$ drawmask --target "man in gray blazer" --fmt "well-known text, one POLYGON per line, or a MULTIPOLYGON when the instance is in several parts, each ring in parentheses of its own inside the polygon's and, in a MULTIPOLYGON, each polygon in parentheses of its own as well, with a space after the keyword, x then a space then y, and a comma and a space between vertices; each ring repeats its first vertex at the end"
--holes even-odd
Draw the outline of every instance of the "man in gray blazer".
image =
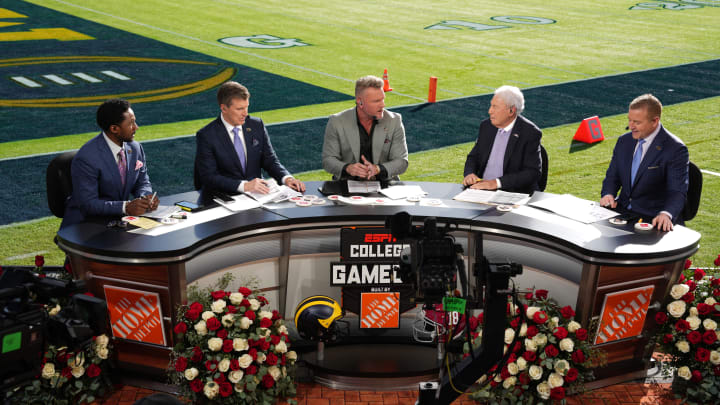
POLYGON ((322 156, 323 169, 332 174, 334 180, 342 179, 363 180, 397 180, 399 175, 405 172, 408 166, 408 152, 401 115, 385 110, 383 84, 382 79, 374 76, 366 76, 357 80, 355 90, 356 106, 339 113, 330 116, 325 132, 322 156))

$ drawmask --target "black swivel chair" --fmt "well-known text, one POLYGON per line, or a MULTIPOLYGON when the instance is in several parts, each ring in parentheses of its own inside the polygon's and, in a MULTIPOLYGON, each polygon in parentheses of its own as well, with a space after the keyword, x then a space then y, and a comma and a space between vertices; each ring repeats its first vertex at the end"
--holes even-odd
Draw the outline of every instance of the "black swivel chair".
POLYGON ((546 151, 544 147, 540 144, 541 160, 541 176, 538 181, 539 191, 543 191, 546 189, 548 176, 548 156, 546 151))
POLYGON ((199 171, 197 163, 195 161, 194 166, 194 171, 193 175, 194 181, 194 186, 196 190, 200 190, 202 187, 202 183, 200 179, 199 171))
POLYGON ((49 210, 57 217, 62 218, 64 215, 66 202, 72 193, 71 163, 77 151, 72 151, 63 153, 57 156, 49 163, 46 174, 46 188, 49 210))
POLYGON ((699 207, 701 195, 703 179, 701 170, 692 162, 689 162, 689 179, 688 190, 686 199, 686 203, 681 214, 684 221, 689 221, 695 217, 699 207))

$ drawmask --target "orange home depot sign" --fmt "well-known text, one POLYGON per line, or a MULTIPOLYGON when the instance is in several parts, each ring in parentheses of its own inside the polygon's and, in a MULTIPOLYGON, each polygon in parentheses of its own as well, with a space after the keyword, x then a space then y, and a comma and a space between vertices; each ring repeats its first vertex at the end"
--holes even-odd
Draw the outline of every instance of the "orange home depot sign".
POLYGON ((112 331, 114 337, 161 345, 166 345, 163 322, 158 293, 130 289, 106 285, 104 289, 112 331))
POLYGON ((399 328, 399 317, 400 309, 399 294, 396 292, 385 292, 381 293, 361 293, 361 305, 360 322, 361 328, 399 328))
POLYGON ((605 296, 604 302, 601 314, 601 320, 595 340, 596 345, 633 337, 638 335, 642 332, 651 298, 654 290, 654 285, 610 293, 605 296))

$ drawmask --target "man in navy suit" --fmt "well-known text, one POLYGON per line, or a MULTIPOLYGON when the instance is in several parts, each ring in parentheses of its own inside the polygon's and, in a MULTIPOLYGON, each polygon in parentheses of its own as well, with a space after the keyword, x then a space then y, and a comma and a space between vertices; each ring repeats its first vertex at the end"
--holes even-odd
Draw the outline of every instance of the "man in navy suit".
POLYGON ((652 225, 663 231, 671 231, 674 223, 682 223, 681 213, 685 205, 689 179, 688 169, 689 163, 688 149, 680 139, 666 130, 660 122, 662 106, 659 100, 649 93, 638 97, 630 103, 628 117, 630 131, 619 138, 614 149, 612 159, 603 182, 600 201, 601 205, 640 215, 646 218, 652 218, 652 225), (621 193, 616 199, 617 191, 621 193))
POLYGON ((280 162, 273 149, 266 129, 261 119, 248 115, 250 93, 246 87, 234 81, 229 81, 219 87, 217 97, 221 112, 219 117, 198 131, 196 135, 196 154, 195 163, 202 188, 230 193, 243 192, 256 192, 264 194, 270 191, 268 185, 262 178, 261 168, 263 169, 280 184, 284 184, 297 191, 304 192, 306 185, 292 176, 280 162))
POLYGON ((72 194, 67 203, 61 228, 81 222, 91 217, 119 217, 123 215, 141 215, 147 211, 156 209, 159 200, 150 196, 152 190, 147 171, 147 163, 142 146, 133 139, 138 127, 134 113, 127 100, 112 99, 103 103, 97 110, 97 122, 102 130, 100 134, 90 140, 79 149, 71 164, 71 173, 73 189, 72 194), (137 198, 129 201, 131 195, 137 198))
POLYGON ((490 117, 481 122, 478 138, 465 163, 463 185, 476 189, 494 190, 499 189, 512 192, 531 193, 539 188, 538 184, 542 170, 540 149, 541 131, 534 123, 520 115, 524 109, 524 97, 519 88, 512 86, 502 86, 495 90, 488 112, 490 117))

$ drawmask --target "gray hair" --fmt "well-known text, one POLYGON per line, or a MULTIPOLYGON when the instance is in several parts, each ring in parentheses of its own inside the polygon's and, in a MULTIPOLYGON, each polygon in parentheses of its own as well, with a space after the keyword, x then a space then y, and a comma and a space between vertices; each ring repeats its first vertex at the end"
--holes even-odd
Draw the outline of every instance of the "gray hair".
POLYGON ((515 107, 517 115, 521 114, 524 110, 524 98, 523 94, 519 88, 514 86, 504 85, 495 90, 494 93, 496 95, 509 107, 515 107))
POLYGON ((358 97, 365 89, 370 88, 379 88, 379 89, 383 88, 383 80, 375 76, 370 75, 359 78, 356 82, 355 89, 355 96, 358 97))

